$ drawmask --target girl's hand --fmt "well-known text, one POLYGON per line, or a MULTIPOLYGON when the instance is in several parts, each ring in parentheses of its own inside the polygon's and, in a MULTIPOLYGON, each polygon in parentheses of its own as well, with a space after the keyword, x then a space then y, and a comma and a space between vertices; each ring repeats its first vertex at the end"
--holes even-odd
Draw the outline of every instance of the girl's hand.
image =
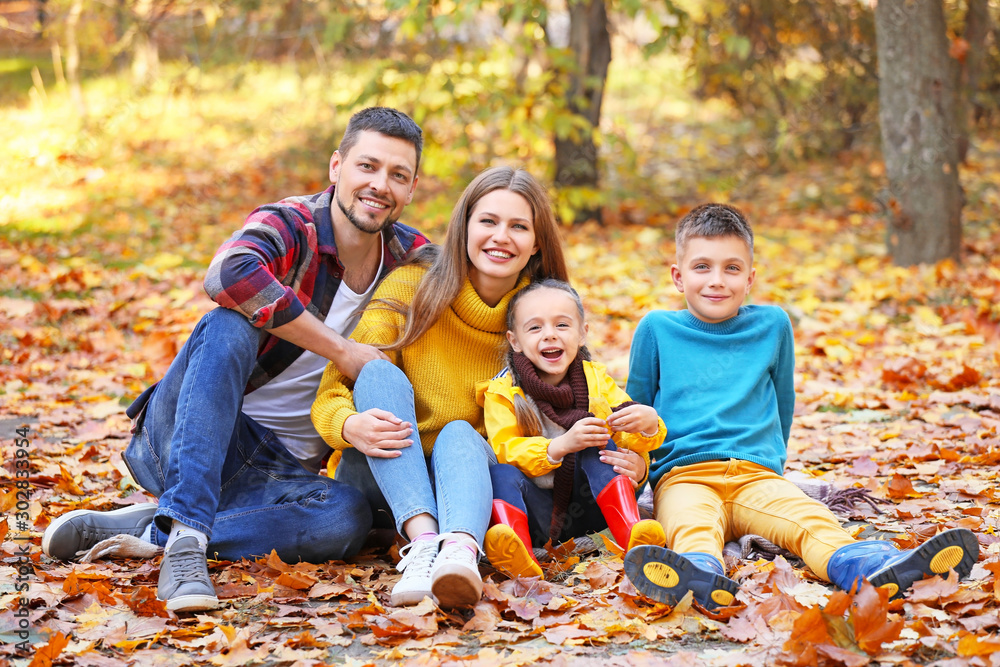
POLYGON ((646 476, 646 465, 645 461, 638 453, 628 450, 616 449, 618 450, 602 450, 600 453, 600 458, 602 462, 612 465, 615 472, 624 475, 629 478, 634 488, 638 488, 639 484, 646 476))
POLYGON ((615 431, 631 433, 643 433, 655 436, 659 428, 658 415, 654 408, 639 404, 634 404, 613 413, 607 420, 608 425, 615 431))
POLYGON ((365 455, 378 458, 396 458, 402 454, 398 450, 412 445, 412 440, 407 438, 413 430, 410 424, 402 421, 386 410, 371 409, 364 412, 352 415, 345 420, 343 426, 343 438, 365 455))
POLYGON ((566 433, 551 440, 548 447, 548 457, 553 460, 561 460, 566 454, 579 451, 591 447, 601 447, 605 445, 610 437, 607 425, 604 420, 594 417, 587 417, 577 421, 566 433))

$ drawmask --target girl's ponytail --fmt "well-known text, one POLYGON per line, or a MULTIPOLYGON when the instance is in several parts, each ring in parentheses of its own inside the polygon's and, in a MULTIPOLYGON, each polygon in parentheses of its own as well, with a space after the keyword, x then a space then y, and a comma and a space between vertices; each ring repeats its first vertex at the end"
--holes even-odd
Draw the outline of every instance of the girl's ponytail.
MULTIPOLYGON (((514 392, 513 402, 516 421, 523 437, 534 437, 543 435, 540 419, 537 414, 528 404, 523 395, 514 392)), ((512 377, 512 386, 521 387, 521 380, 513 365, 513 350, 508 344, 507 353, 505 359, 508 370, 512 377)))

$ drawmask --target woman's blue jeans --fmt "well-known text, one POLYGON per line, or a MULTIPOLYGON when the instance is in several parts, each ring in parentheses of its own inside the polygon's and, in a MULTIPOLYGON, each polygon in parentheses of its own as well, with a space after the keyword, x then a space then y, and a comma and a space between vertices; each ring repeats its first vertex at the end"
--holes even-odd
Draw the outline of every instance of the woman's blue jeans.
MULTIPOLYGON (((418 433, 414 429, 412 445, 400 450, 401 456, 394 458, 368 457, 353 448, 346 449, 336 471, 336 478, 356 487, 366 495, 377 518, 387 512, 398 532, 404 535, 403 524, 412 517, 426 513, 438 520, 440 533, 462 532, 473 536, 481 546, 489 523, 492 498, 489 467, 497 462, 495 454, 486 441, 468 422, 458 420, 448 423, 438 434, 430 457, 425 459, 418 433)), ((366 363, 357 379, 353 391, 355 407, 359 412, 374 408, 385 410, 416 427, 413 387, 403 372, 389 361, 377 360, 366 363)))
POLYGON ((202 318, 160 382, 137 399, 130 411, 143 409, 124 458, 137 483, 159 498, 152 538, 158 545, 164 545, 173 519, 209 535, 209 555, 227 559, 267 555, 273 548, 285 562, 322 562, 354 555, 362 546, 372 523, 371 511, 363 495, 350 486, 307 471, 270 431, 241 412, 244 390, 256 360, 260 333, 242 314, 220 307, 202 318))

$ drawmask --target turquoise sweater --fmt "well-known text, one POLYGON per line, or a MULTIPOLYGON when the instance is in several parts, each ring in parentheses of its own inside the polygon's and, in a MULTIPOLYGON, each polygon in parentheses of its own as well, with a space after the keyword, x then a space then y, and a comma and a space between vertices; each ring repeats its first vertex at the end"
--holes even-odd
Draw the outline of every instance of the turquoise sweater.
POLYGON ((662 476, 672 468, 706 461, 732 458, 751 461, 783 474, 794 407, 794 338, 789 317, 776 306, 742 306, 735 317, 715 325, 701 321, 687 311, 651 311, 640 322, 632 339, 627 392, 633 400, 654 407, 667 426, 667 438, 663 445, 651 453, 650 483, 654 488, 662 476))

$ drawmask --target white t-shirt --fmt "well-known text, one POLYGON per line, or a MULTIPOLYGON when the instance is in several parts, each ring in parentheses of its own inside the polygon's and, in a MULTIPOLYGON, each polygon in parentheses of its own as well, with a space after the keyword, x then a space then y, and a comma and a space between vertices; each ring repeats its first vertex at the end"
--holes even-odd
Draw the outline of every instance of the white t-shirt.
MULTIPOLYGON (((243 412, 276 434, 284 446, 310 471, 318 472, 323 458, 329 451, 329 447, 318 434, 311 421, 310 412, 328 359, 306 350, 287 368, 269 382, 244 397, 243 412)), ((370 300, 377 281, 373 280, 365 292, 358 295, 341 281, 324 324, 346 338, 350 336, 360 319, 363 311, 370 300)), ((380 274, 384 260, 383 256, 376 276, 380 274)))

